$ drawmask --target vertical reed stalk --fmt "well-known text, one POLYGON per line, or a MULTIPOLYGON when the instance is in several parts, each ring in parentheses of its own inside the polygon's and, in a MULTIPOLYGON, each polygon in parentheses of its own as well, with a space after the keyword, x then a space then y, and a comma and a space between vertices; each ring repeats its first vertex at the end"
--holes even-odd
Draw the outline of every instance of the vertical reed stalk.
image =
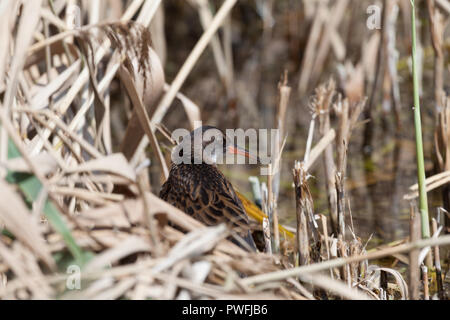
POLYGON ((429 291, 428 271, 428 270, 427 266, 423 265, 421 269, 422 269, 422 274, 424 290, 424 300, 430 300, 429 291))
POLYGON ((275 204, 273 189, 273 165, 269 164, 268 168, 269 172, 267 179, 268 193, 267 204, 268 212, 268 216, 272 226, 273 234, 273 252, 278 254, 279 250, 279 241, 278 218, 276 210, 275 212, 275 207, 274 202, 275 204))
MULTIPOLYGON (((415 249, 410 251, 409 256, 409 295, 412 300, 419 300, 419 291, 420 271, 418 262, 419 254, 419 249, 415 249)), ((416 241, 420 239, 420 217, 416 213, 415 206, 411 205, 410 212, 410 242, 416 241)))
POLYGON ((416 50, 416 37, 415 14, 415 0, 410 0, 412 7, 411 15, 412 29, 412 54, 413 76, 414 102, 414 118, 416 141, 417 162, 419 193, 419 209, 421 214, 422 230, 422 238, 430 238, 430 233, 428 211, 427 196, 425 182, 425 174, 422 135, 420 108, 419 89, 416 50))
POLYGON ((267 218, 263 218, 262 229, 263 227, 263 233, 265 244, 265 252, 269 254, 272 254, 271 238, 270 225, 269 221, 267 218))
MULTIPOLYGON (((436 276, 436 280, 437 288, 439 299, 444 300, 446 299, 446 295, 444 289, 442 278, 442 273, 440 259, 440 253, 439 246, 437 245, 433 248, 434 252, 434 261, 436 276)), ((438 230, 438 227, 437 222, 435 218, 432 218, 432 230, 433 234, 437 234, 438 230)))
MULTIPOLYGON (((336 166, 333 157, 333 145, 329 143, 324 152, 323 161, 324 172, 326 177, 326 184, 328 204, 330 215, 330 220, 333 233, 337 234, 337 195, 335 185, 336 166)), ((326 135, 331 130, 330 119, 330 105, 335 94, 335 83, 331 78, 326 85, 319 87, 316 91, 317 101, 314 105, 315 111, 319 118, 319 131, 322 137, 326 135)))
POLYGON ((297 219, 297 248, 299 256, 299 265, 305 265, 309 264, 310 260, 310 250, 308 232, 307 214, 306 210, 305 201, 307 189, 306 188, 306 173, 303 169, 300 162, 296 162, 294 166, 293 172, 295 188, 296 209, 297 219))
POLYGON ((277 203, 279 191, 281 167, 281 155, 284 144, 281 140, 285 138, 286 130, 286 115, 291 89, 288 85, 288 75, 286 69, 278 85, 279 94, 277 108, 277 112, 274 127, 279 128, 279 134, 275 142, 274 150, 275 161, 272 166, 271 173, 268 177, 270 178, 270 183, 268 179, 269 189, 269 196, 272 214, 273 214, 273 236, 274 244, 273 248, 274 252, 279 252, 280 244, 280 238, 278 226, 278 220, 277 203))

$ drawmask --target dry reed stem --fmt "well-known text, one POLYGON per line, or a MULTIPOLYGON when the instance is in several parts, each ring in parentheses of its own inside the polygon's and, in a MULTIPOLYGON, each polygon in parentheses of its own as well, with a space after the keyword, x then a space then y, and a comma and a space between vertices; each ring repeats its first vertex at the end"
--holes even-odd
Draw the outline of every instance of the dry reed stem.
MULTIPOLYGON (((434 246, 433 250, 434 262, 436 277, 437 290, 439 299, 444 300, 446 299, 445 294, 442 278, 442 273, 440 259, 440 253, 439 246, 434 246)), ((438 229, 437 222, 435 218, 432 218, 432 230, 433 234, 437 234, 438 233, 438 229)))
MULTIPOLYGON (((426 192, 429 192, 439 187, 447 185, 450 181, 450 171, 445 171, 430 177, 425 180, 426 184, 426 192)), ((406 200, 410 200, 414 199, 418 197, 418 185, 416 184, 412 186, 411 185, 410 190, 417 190, 407 194, 405 194, 403 198, 406 200)))
MULTIPOLYGON (((419 297, 420 270, 418 262, 419 258, 419 250, 415 249, 410 251, 409 256, 409 270, 408 268, 409 276, 408 274, 409 282, 409 294, 410 298, 418 301, 419 297)), ((411 204, 410 213, 410 242, 415 242, 421 238, 420 231, 420 218, 416 211, 415 207, 411 204)))
POLYGON ((350 288, 341 281, 335 280, 329 277, 324 275, 314 274, 307 274, 299 276, 301 280, 310 282, 316 286, 320 287, 346 299, 355 300, 371 300, 369 296, 354 288, 350 288))
POLYGON ((157 155, 158 160, 161 167, 165 179, 167 179, 169 175, 169 171, 167 165, 163 156, 155 135, 155 130, 154 126, 151 122, 146 108, 143 103, 138 93, 134 82, 131 76, 128 71, 124 67, 120 71, 124 80, 124 84, 128 92, 141 125, 148 137, 154 151, 157 155))
MULTIPOLYGON (((274 171, 273 166, 275 166, 271 163, 269 163, 267 168, 269 173, 268 172, 267 181, 267 199, 266 203, 267 211, 266 213, 268 217, 271 231, 272 229, 274 234, 276 230, 273 230, 273 226, 275 226, 274 217, 274 199, 273 184, 274 186, 273 179, 273 173, 274 171)), ((278 254, 279 247, 279 243, 280 242, 276 243, 275 236, 271 234, 271 238, 273 241, 273 251, 278 254)))
POLYGON ((246 278, 242 281, 247 285, 248 285, 270 281, 278 281, 290 277, 294 277, 301 274, 318 272, 324 270, 337 267, 354 262, 376 259, 392 255, 393 254, 404 252, 409 252, 414 249, 421 248, 433 245, 446 245, 450 244, 450 235, 442 236, 438 238, 432 238, 424 239, 390 248, 383 249, 376 252, 369 253, 346 258, 340 258, 305 266, 275 272, 246 278))
POLYGON ((272 231, 273 229, 274 252, 278 253, 280 249, 280 241, 277 205, 278 195, 280 182, 281 162, 281 156, 284 144, 281 140, 285 137, 286 131, 285 127, 286 115, 291 89, 287 84, 288 80, 287 70, 285 71, 283 76, 278 85, 279 97, 278 95, 277 113, 275 123, 275 128, 279 129, 279 135, 275 142, 272 153, 277 161, 272 166, 272 170, 270 175, 271 181, 268 181, 269 203, 272 213, 273 221, 272 231))
POLYGON ((264 240, 265 242, 265 252, 269 254, 272 254, 271 237, 270 226, 269 221, 267 218, 263 218, 263 224, 262 222, 264 240))
POLYGON ((315 162, 318 158, 328 147, 335 139, 335 130, 331 129, 327 131, 327 132, 317 143, 312 149, 309 154, 308 158, 305 165, 305 168, 308 172, 314 164, 315 164, 315 162))
POLYGON ((349 99, 346 98, 343 100, 339 97, 338 101, 332 106, 338 118, 338 127, 336 135, 336 148, 337 152, 335 184, 337 200, 337 231, 345 238, 345 196, 346 198, 344 180, 345 180, 347 165, 347 157, 348 147, 352 131, 355 126, 365 104, 365 100, 356 100, 351 103, 349 99))
POLYGON ((310 252, 308 224, 308 208, 307 208, 310 204, 307 203, 310 197, 308 188, 306 180, 307 180, 307 173, 302 166, 301 162, 296 162, 294 166, 293 173, 295 188, 297 223, 297 231, 296 236, 297 243, 296 243, 298 252, 299 260, 299 265, 308 265, 310 262, 310 252))
MULTIPOLYGON (((326 85, 322 85, 317 88, 312 105, 313 110, 319 117, 319 131, 323 139, 326 137, 331 137, 330 131, 333 131, 333 136, 335 136, 335 131, 331 129, 330 118, 331 106, 332 100, 335 94, 335 83, 331 78, 326 85)), ((337 226, 337 192, 335 187, 336 165, 333 156, 333 144, 328 143, 324 151, 323 163, 326 179, 327 196, 330 215, 330 219, 332 230, 336 235, 338 231, 337 226)))
POLYGON ((430 300, 429 289, 428 269, 429 268, 425 265, 422 265, 421 269, 422 273, 422 277, 424 290, 424 300, 430 300))
POLYGON ((303 163, 308 163, 311 150, 311 147, 314 134, 315 122, 315 114, 313 114, 310 124, 308 132, 307 140, 304 157, 303 163))

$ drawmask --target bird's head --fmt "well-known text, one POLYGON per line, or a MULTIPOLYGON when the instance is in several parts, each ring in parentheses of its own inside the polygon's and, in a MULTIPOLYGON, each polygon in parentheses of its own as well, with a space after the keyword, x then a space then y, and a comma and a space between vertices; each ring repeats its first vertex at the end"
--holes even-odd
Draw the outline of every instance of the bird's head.
POLYGON ((211 126, 201 126, 190 132, 190 134, 185 136, 177 147, 173 151, 172 159, 175 159, 174 155, 176 155, 178 159, 182 158, 184 163, 199 164, 204 163, 214 165, 220 163, 225 163, 224 156, 229 155, 240 155, 250 159, 254 159, 258 162, 259 161, 258 157, 251 155, 247 149, 239 146, 229 139, 222 131, 215 127, 211 126))

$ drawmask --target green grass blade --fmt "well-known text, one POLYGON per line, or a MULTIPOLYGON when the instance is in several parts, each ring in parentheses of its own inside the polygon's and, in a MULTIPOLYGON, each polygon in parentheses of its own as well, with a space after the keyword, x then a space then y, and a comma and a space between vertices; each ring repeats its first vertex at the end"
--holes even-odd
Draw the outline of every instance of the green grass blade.
POLYGON ((422 236, 424 238, 430 238, 428 210, 427 195, 425 185, 425 172, 424 163, 423 144, 421 123, 420 106, 419 90, 418 77, 417 64, 416 47, 415 4, 414 0, 410 0, 412 7, 411 13, 412 31, 412 54, 413 76, 414 102, 414 118, 416 142, 417 162, 419 194, 419 209, 421 214, 422 236))

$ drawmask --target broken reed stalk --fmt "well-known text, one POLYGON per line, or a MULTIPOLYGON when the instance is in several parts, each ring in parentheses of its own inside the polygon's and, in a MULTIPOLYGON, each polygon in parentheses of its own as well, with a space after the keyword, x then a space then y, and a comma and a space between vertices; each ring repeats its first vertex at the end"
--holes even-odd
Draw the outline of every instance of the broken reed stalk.
MULTIPOLYGON (((412 300, 418 300, 420 297, 419 287, 420 279, 420 270, 418 262, 419 256, 419 249, 415 249, 410 251, 409 256, 409 295, 412 300)), ((415 207, 412 203, 410 209, 410 242, 414 242, 420 239, 420 217, 416 214, 415 207)))
MULTIPOLYGON (((335 186, 335 182, 336 166, 333 157, 333 147, 331 143, 327 145, 327 146, 324 152, 323 163, 326 180, 327 197, 330 215, 330 220, 333 233, 337 234, 337 194, 335 186)), ((319 87, 316 91, 315 99, 312 105, 314 111, 319 117, 319 131, 323 138, 331 130, 330 119, 330 110, 331 102, 335 93, 335 83, 331 78, 327 84, 319 87)))
POLYGON ((342 100, 339 96, 338 101, 332 106, 338 118, 339 123, 336 136, 337 164, 335 176, 335 184, 337 199, 337 228, 338 234, 342 235, 345 241, 345 181, 347 158, 348 145, 349 143, 351 132, 361 112, 365 101, 362 101, 356 104, 352 103, 351 107, 348 98, 342 100))
POLYGON ((311 148, 312 143, 314 134, 315 122, 316 118, 316 114, 313 114, 310 122, 310 126, 309 128, 307 141, 305 153, 303 162, 307 164, 309 163, 309 159, 311 148))
POLYGON ((326 216, 322 214, 319 214, 320 219, 322 224, 322 234, 324 239, 327 256, 328 261, 330 258, 330 250, 328 233, 327 220, 326 216))
POLYGON ((417 168, 419 191, 419 208, 421 216, 422 238, 429 238, 430 236, 429 220, 427 198, 425 179, 424 157, 423 150, 423 145, 421 121, 420 108, 419 85, 417 60, 416 51, 416 42, 415 9, 415 0, 410 0, 412 7, 411 13, 412 35, 412 57, 413 73, 414 115, 414 120, 416 141, 417 163, 417 168))
MULTIPOLYGON (((354 283, 358 283, 363 274, 361 271, 362 271, 362 264, 360 263, 354 262, 349 265, 350 267, 350 272, 351 278, 350 285, 351 287, 354 283)), ((350 243, 350 256, 356 256, 361 254, 362 250, 362 246, 361 242, 355 239, 353 239, 350 243)))
POLYGON ((421 268, 422 272, 423 283, 424 289, 424 300, 430 300, 429 291, 429 285, 428 274, 428 270, 427 266, 423 265, 421 268))
POLYGON ((306 176, 307 172, 303 170, 301 162, 296 161, 294 167, 293 171, 295 190, 296 211, 297 221, 297 230, 296 237, 297 243, 296 243, 298 252, 299 260, 299 265, 305 265, 309 264, 310 260, 310 249, 309 245, 308 232, 307 213, 305 204, 307 195, 305 193, 309 192, 307 189, 306 180, 306 176))
POLYGON ((315 163, 318 158, 327 147, 329 145, 335 140, 336 134, 334 129, 330 129, 327 134, 320 138, 320 139, 316 144, 310 151, 309 155, 308 156, 307 162, 305 162, 305 168, 308 172, 309 171, 315 163))
POLYGON ((342 178, 345 177, 345 173, 346 166, 347 156, 346 156, 348 144, 348 138, 350 129, 349 112, 349 103, 347 99, 341 100, 340 98, 333 106, 336 114, 338 118, 338 127, 336 137, 337 167, 337 172, 340 172, 342 178))
MULTIPOLYGON (((434 261, 436 276, 436 280, 437 288, 439 299, 444 300, 445 300, 445 292, 443 287, 442 274, 440 259, 440 255, 439 246, 437 245, 433 247, 434 251, 434 261)), ((433 234, 437 234, 438 229, 437 222, 435 218, 432 218, 432 230, 433 234)))
MULTIPOLYGON (((338 256, 339 256, 343 258, 347 258, 348 257, 347 250, 347 244, 343 239, 342 233, 341 235, 340 233, 338 240, 338 256)), ((346 284, 351 287, 351 280, 350 273, 349 264, 345 264, 347 265, 343 265, 340 269, 341 276, 341 280, 348 283, 346 284)))
POLYGON ((275 128, 279 129, 278 139, 276 139, 274 148, 275 162, 271 168, 272 170, 269 176, 271 180, 269 184, 269 202, 273 217, 273 228, 272 226, 274 244, 273 249, 275 253, 278 253, 280 248, 280 238, 278 226, 278 221, 277 203, 280 181, 281 165, 282 139, 284 139, 286 131, 285 127, 286 127, 285 120, 291 89, 287 84, 288 82, 288 76, 286 69, 278 85, 279 92, 275 128))
POLYGON ((288 75, 287 70, 285 70, 281 80, 278 85, 279 95, 278 107, 277 108, 276 126, 280 131, 279 140, 280 144, 286 133, 286 115, 291 89, 288 85, 288 75))
POLYGON ((337 197, 337 230, 339 235, 342 235, 343 239, 345 239, 345 203, 344 182, 344 178, 342 174, 342 172, 336 172, 335 185, 337 197))
POLYGON ((270 225, 269 221, 267 218, 263 218, 262 229, 263 227, 263 233, 265 244, 265 252, 269 254, 272 254, 271 238, 270 225))

